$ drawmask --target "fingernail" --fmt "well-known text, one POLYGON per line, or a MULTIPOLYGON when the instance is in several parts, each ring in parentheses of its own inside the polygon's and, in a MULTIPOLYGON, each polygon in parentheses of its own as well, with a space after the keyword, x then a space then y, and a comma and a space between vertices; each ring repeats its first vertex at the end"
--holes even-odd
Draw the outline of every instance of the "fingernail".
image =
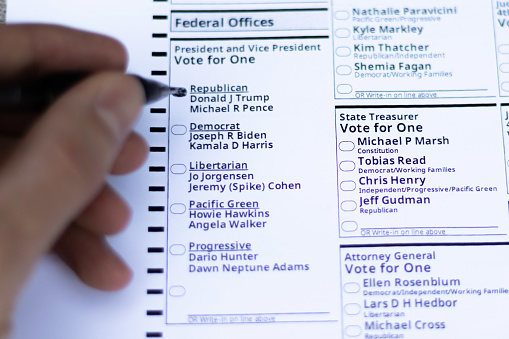
POLYGON ((107 124, 119 133, 119 136, 124 136, 130 131, 142 107, 142 98, 141 87, 135 80, 125 76, 117 76, 103 86, 97 97, 95 105, 98 112, 107 124))

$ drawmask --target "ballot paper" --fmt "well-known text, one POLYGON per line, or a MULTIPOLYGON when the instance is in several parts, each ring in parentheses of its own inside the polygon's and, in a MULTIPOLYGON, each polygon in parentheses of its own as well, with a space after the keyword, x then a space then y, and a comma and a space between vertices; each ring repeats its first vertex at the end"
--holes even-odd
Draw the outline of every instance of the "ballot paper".
POLYGON ((146 164, 134 174, 110 179, 134 209, 133 219, 127 231, 110 241, 133 268, 135 279, 124 291, 112 294, 86 288, 55 257, 44 258, 26 289, 16 310, 14 338, 370 338, 508 338, 507 321, 509 302, 509 1, 370 0, 294 1, 245 0, 201 1, 183 0, 111 1, 10 0, 7 9, 8 21, 59 23, 111 35, 122 41, 130 51, 130 72, 189 90, 187 97, 166 99, 148 106, 136 128, 148 141, 151 153, 146 164))

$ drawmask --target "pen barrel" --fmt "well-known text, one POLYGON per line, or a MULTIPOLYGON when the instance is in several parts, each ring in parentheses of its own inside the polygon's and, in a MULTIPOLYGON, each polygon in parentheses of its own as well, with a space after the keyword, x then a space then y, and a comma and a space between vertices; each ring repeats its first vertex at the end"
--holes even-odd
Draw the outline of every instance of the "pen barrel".
POLYGON ((21 95, 21 90, 18 88, 4 88, 0 87, 0 109, 14 107, 20 102, 22 94, 21 95))
POLYGON ((0 113, 31 112, 38 112, 47 108, 55 99, 72 86, 84 78, 86 74, 80 73, 69 73, 67 74, 61 74, 44 77, 32 82, 19 84, 12 86, 4 85, 0 85, 0 113))
MULTIPOLYGON (((12 112, 25 112, 34 113, 43 111, 62 94, 87 76, 87 73, 73 72, 71 73, 65 73, 55 74, 39 78, 30 82, 19 84, 0 84, 0 114, 12 112)), ((145 103, 151 103, 160 100, 170 94, 179 97, 185 96, 187 92, 186 88, 173 87, 169 87, 161 83, 134 75, 131 75, 139 81, 143 88, 145 95, 145 103)))
POLYGON ((17 88, 13 89, 0 89, 0 109, 1 113, 30 112, 40 111, 46 108, 52 101, 55 96, 51 93, 40 91, 35 92, 27 91, 22 88, 17 88))

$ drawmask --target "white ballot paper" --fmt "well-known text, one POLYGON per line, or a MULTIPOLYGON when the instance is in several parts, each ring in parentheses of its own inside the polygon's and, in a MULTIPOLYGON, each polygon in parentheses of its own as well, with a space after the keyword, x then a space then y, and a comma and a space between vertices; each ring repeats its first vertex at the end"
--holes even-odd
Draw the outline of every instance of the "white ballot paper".
POLYGON ((9 0, 7 14, 10 22, 44 22, 59 23, 116 36, 126 45, 131 55, 129 71, 189 90, 186 98, 168 98, 147 107, 136 129, 149 141, 151 153, 146 166, 130 176, 110 179, 133 207, 134 216, 127 232, 110 240, 132 266, 136 277, 124 292, 102 293, 83 286, 55 257, 44 259, 25 291, 16 312, 14 338, 355 338, 378 339, 407 338, 508 338, 507 311, 509 304, 509 180, 509 1, 370 0, 296 1, 201 1, 183 0, 109 1, 9 0))

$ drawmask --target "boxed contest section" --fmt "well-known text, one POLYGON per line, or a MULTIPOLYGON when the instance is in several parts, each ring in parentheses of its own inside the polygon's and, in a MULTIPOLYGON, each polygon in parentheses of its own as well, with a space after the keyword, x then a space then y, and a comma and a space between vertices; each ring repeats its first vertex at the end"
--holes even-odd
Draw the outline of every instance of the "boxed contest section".
POLYGON ((325 204, 316 199, 310 202, 308 196, 318 196, 319 186, 310 182, 318 178, 306 175, 317 167, 329 169, 326 176, 332 181, 335 177, 333 157, 334 141, 332 134, 322 134, 327 140, 329 157, 324 156, 310 163, 310 155, 319 152, 307 138, 302 138, 302 132, 307 134, 333 124, 333 115, 319 116, 309 121, 309 112, 330 110, 330 97, 325 89, 333 87, 326 63, 317 63, 315 59, 325 60, 330 53, 327 41, 329 10, 309 10, 297 11, 262 10, 258 12, 197 11, 187 12, 172 11, 172 36, 170 40, 170 81, 191 88, 187 101, 170 101, 170 130, 176 125, 187 127, 185 136, 170 134, 169 151, 171 164, 184 164, 191 171, 187 176, 170 175, 168 225, 169 246, 168 265, 174 274, 168 278, 168 286, 183 286, 186 291, 185 295, 167 297, 167 323, 206 322, 210 319, 215 323, 254 322, 267 317, 272 322, 328 321, 335 315, 323 306, 333 296, 337 299, 339 292, 332 289, 338 278, 337 269, 326 269, 321 257, 337 258, 337 249, 322 243, 335 241, 336 228, 316 227, 312 236, 318 240, 306 245, 308 251, 302 251, 302 241, 308 243, 309 231, 305 226, 317 220, 316 215, 332 215, 334 190, 330 189, 325 204), (217 244, 220 248, 237 241, 250 251, 232 256, 215 251, 208 253, 196 253, 198 244, 217 244), (249 16, 256 20, 274 20, 274 26, 250 29, 226 27, 231 17, 249 16), (214 20, 225 23, 206 27, 198 27, 197 16, 202 20, 214 20), (185 246, 189 253, 180 257, 171 250, 176 243, 185 246), (306 90, 305 96, 295 97, 315 78, 326 79, 306 90), (298 296, 312 281, 314 288, 305 300, 298 296), (295 214, 295 205, 305 205, 307 209, 295 214), (189 25, 176 25, 178 18, 190 21, 189 25), (310 307, 324 312, 305 312, 310 307), (178 212, 171 208, 177 204, 182 207, 178 212), (228 314, 232 317, 217 317, 218 313, 228 314), (252 287, 257 293, 244 293, 252 287), (204 317, 186 317, 198 313, 204 317), (309 20, 301 20, 305 16, 314 16, 309 20))
MULTIPOLYGON (((432 99, 491 98, 498 94, 505 96, 509 94, 504 88, 509 88, 507 64, 507 48, 508 36, 506 18, 499 10, 492 9, 492 1, 478 1, 467 7, 449 3, 444 6, 415 4, 398 7, 395 3, 381 9, 366 3, 361 7, 357 4, 333 0, 334 59, 335 67, 336 99, 390 100, 394 101, 432 99), (472 43, 477 47, 472 49, 472 43), (443 39, 445 33, 448 38, 443 39)), ((500 1, 494 2, 493 7, 500 7, 500 1)))

